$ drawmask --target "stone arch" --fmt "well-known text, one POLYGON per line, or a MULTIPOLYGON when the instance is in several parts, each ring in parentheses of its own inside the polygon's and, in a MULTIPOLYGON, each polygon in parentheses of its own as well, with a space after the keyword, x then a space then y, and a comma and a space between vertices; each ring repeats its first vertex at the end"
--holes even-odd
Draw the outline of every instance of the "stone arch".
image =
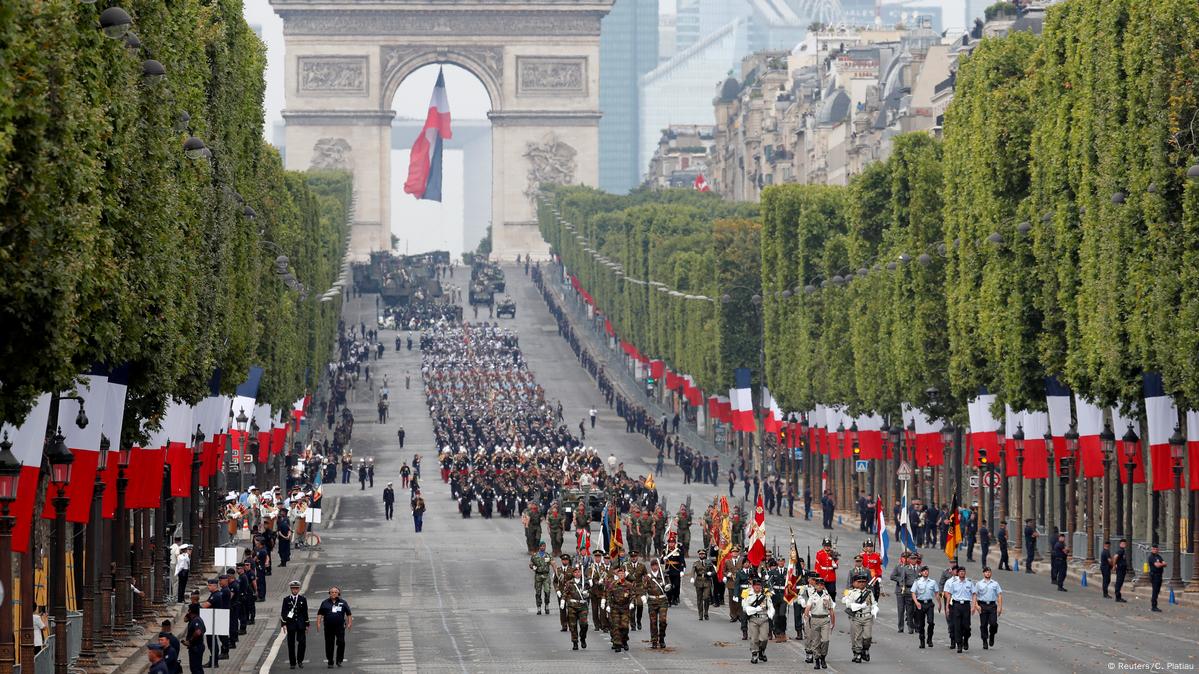
POLYGON ((503 47, 448 48, 443 46, 406 44, 408 45, 385 45, 380 48, 380 110, 390 110, 396 93, 402 82, 419 69, 429 65, 453 64, 468 71, 482 82, 490 98, 492 111, 504 110, 503 89, 503 47))

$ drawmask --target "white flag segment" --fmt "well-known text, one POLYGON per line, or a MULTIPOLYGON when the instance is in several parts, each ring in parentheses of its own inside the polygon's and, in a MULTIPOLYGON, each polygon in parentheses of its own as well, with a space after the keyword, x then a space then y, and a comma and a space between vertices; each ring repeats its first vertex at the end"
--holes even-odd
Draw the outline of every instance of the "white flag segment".
POLYGON ((112 379, 108 380, 108 391, 105 401, 104 412, 101 420, 100 429, 103 436, 108 438, 110 445, 110 451, 119 451, 121 435, 123 431, 124 411, 127 395, 127 383, 112 379))
POLYGON ((1080 437, 1091 436, 1099 436, 1102 432, 1104 427, 1103 418, 1103 409, 1080 395, 1075 395, 1075 407, 1077 418, 1076 430, 1080 437))
MULTIPOLYGON (((73 392, 64 392, 59 404, 58 427, 63 436, 65 445, 70 449, 74 457, 70 479, 65 491, 68 503, 65 515, 67 520, 74 523, 85 524, 89 522, 99 457, 100 441, 109 389, 107 376, 90 374, 80 377, 73 392), (82 408, 89 421, 83 429, 75 423, 81 407, 80 401, 65 397, 69 395, 82 399, 82 408)), ((46 498, 42 517, 52 519, 56 516, 52 498, 46 498)))
POLYGON ((162 431, 165 435, 165 442, 159 447, 177 443, 187 446, 191 446, 195 428, 193 420, 195 411, 193 407, 183 402, 171 401, 167 407, 162 426, 162 431))
POLYGON ((12 551, 22 553, 29 551, 31 523, 37 496, 39 477, 47 424, 49 418, 51 393, 43 393, 38 398, 20 426, 5 423, 0 425, 0 439, 6 434, 12 445, 12 451, 22 467, 17 489, 16 499, 9 512, 14 518, 12 534, 12 551))
POLYGON ((1186 411, 1187 428, 1186 433, 1188 445, 1192 443, 1199 443, 1199 411, 1186 411))
POLYGON ((1014 447, 1013 441, 1014 435, 1018 428, 1022 426, 1023 422, 1023 411, 1013 411, 1010 405, 1005 404, 1005 437, 1009 446, 1014 447))
POLYGON ((256 405, 254 409, 253 420, 257 425, 260 432, 269 431, 272 427, 272 413, 270 404, 264 404, 260 405, 256 405))

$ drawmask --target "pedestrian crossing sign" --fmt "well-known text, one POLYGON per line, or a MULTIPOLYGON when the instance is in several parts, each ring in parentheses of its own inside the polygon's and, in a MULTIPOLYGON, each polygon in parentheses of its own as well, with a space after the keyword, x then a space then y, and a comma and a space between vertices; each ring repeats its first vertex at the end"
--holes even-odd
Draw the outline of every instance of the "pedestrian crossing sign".
POLYGON ((868 460, 855 460, 855 472, 860 473, 866 473, 868 470, 868 460))

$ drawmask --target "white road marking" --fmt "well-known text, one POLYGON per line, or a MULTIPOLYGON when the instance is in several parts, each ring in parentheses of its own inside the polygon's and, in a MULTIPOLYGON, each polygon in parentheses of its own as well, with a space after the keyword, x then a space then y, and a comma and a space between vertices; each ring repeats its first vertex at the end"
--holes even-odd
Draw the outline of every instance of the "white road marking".
MULTIPOLYGON (((263 664, 259 669, 259 674, 268 674, 286 638, 286 633, 280 629, 263 664)), ((305 576, 302 581, 301 592, 306 592, 309 583, 315 570, 316 564, 311 564, 305 574, 305 576)))
POLYGON ((451 643, 454 648, 460 670, 465 674, 467 671, 462 653, 453 632, 450 628, 446 619, 446 611, 442 595, 440 591, 432 551, 425 541, 424 537, 419 537, 422 546, 429 560, 429 568, 433 571, 430 575, 432 579, 434 592, 437 597, 438 601, 439 612, 443 628, 451 643))

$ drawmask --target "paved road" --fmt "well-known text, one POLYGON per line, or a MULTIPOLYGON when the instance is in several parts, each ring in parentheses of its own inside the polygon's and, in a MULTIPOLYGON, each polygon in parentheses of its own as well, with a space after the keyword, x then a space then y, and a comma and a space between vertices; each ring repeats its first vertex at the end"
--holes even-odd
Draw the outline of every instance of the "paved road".
MULTIPOLYGON (((587 651, 571 652, 569 637, 559 631, 557 617, 536 616, 519 521, 460 517, 436 471, 430 424, 419 387, 419 353, 393 353, 389 334, 384 360, 371 363, 372 377, 389 376, 393 398, 390 424, 376 424, 373 403, 363 386, 355 402, 355 456, 373 456, 377 467, 375 487, 364 491, 357 485, 327 485, 330 520, 321 529, 325 545, 305 582, 313 610, 330 585, 339 585, 357 620, 350 635, 346 670, 354 672, 603 672, 611 670, 696 672, 748 667, 748 652, 736 626, 718 618, 726 609, 713 610, 711 622, 696 621, 693 594, 685 583, 683 606, 671 610, 666 652, 648 650, 648 631, 631 633, 629 653, 613 654, 603 634, 592 632, 587 651), (389 476, 398 485, 400 464, 418 450, 425 458, 424 490, 429 509, 422 535, 415 534, 404 493, 394 521, 383 521, 381 491, 389 476), (399 450, 394 433, 401 422, 407 431, 406 449, 399 450), (404 372, 412 375, 412 389, 403 387, 404 372)), ((938 649, 920 651, 913 636, 895 634, 894 598, 884 596, 870 665, 852 665, 846 629, 838 624, 829 656, 830 672, 890 665, 905 671, 1100 671, 1178 663, 1192 669, 1199 651, 1194 609, 1167 606, 1164 614, 1149 614, 1144 591, 1117 614, 1095 587, 1051 594, 1047 576, 1001 573, 1007 601, 995 651, 982 651, 976 637, 972 650, 960 656, 947 650, 943 617, 937 616, 938 649)), ((557 332, 534 286, 512 266, 508 268, 510 292, 519 305, 517 319, 503 322, 519 330, 520 343, 549 399, 561 399, 569 423, 576 424, 593 404, 602 411, 597 429, 588 429, 586 443, 616 454, 633 473, 650 471, 654 452, 642 436, 624 433, 624 423, 600 405, 600 396, 557 332)), ((690 494, 695 505, 709 502, 718 487, 682 484, 678 469, 670 465, 657 487, 673 508, 690 494)), ((785 547, 787 527, 793 526, 800 549, 816 548, 823 533, 809 521, 771 517, 767 536, 785 547)), ((756 665, 754 671, 791 672, 804 669, 802 649, 794 640, 768 646, 769 663, 756 665)), ((287 671, 286 651, 269 650, 261 671, 287 671)), ((351 320, 373 314, 373 296, 351 302, 346 311, 351 320)), ((308 668, 322 668, 323 637, 311 632, 308 668)), ((851 552, 862 536, 845 528, 838 532, 842 552, 851 552)), ((938 575, 944 556, 932 550, 926 556, 938 575)))

